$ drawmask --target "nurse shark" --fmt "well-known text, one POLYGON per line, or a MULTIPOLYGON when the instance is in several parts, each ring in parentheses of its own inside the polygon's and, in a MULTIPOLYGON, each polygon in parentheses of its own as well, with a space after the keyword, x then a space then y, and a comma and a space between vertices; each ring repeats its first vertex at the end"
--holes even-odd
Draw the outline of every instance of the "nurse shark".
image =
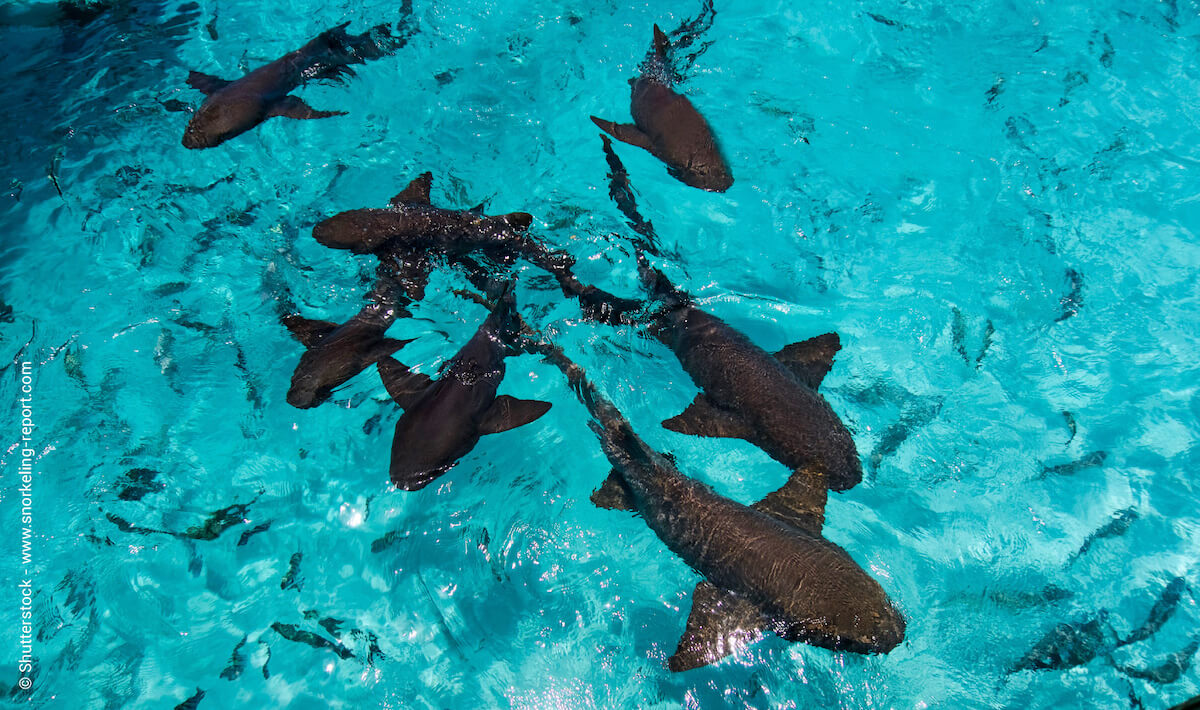
POLYGON ((330 397, 334 388, 338 387, 369 366, 394 353, 409 342, 385 337, 384 333, 399 316, 409 314, 399 303, 402 296, 395 294, 393 285, 381 280, 369 296, 370 302, 356 315, 342 324, 305 318, 294 314, 281 319, 294 338, 307 347, 294 372, 287 396, 288 403, 298 408, 310 408, 319 405, 330 397))
POLYGON ((557 347, 543 343, 537 348, 562 371, 594 419, 590 424, 614 470, 591 498, 598 506, 637 512, 669 549, 705 578, 696 587, 685 631, 667 666, 676 673, 714 663, 769 630, 790 641, 866 654, 889 652, 903 640, 907 623, 879 584, 840 547, 821 536, 828 487, 821 469, 796 469, 782 487, 751 506, 743 505, 680 473, 671 459, 648 446, 632 429, 628 421, 557 347))
POLYGON ((346 112, 316 110, 290 92, 308 81, 327 79, 340 80, 354 74, 348 65, 383 56, 403 45, 407 38, 390 36, 385 25, 380 25, 361 35, 351 35, 346 32, 347 22, 322 33, 301 47, 235 80, 226 80, 196 71, 189 72, 188 85, 204 93, 206 98, 187 124, 181 144, 190 149, 212 148, 253 128, 269 118, 280 116, 298 119, 316 119, 342 115, 346 112))
POLYGON ((630 108, 634 123, 618 124, 592 115, 591 120, 600 128, 618 140, 645 149, 667 165, 671 175, 688 185, 711 191, 723 192, 733 184, 733 176, 709 124, 688 99, 672 90, 672 74, 667 55, 671 45, 665 34, 654 25, 652 49, 642 67, 642 75, 630 81, 632 87, 630 108))
POLYGON ((521 352, 514 345, 518 320, 511 289, 498 298, 492 311, 473 336, 443 368, 437 380, 411 370, 390 356, 379 362, 378 369, 388 393, 404 411, 396 425, 391 452, 389 473, 392 483, 404 490, 419 490, 444 474, 474 448, 482 436, 506 431, 539 419, 550 407, 550 403, 536 400, 524 400, 496 393, 505 373, 505 357, 521 352))
POLYGON ((712 437, 741 438, 755 445, 791 469, 820 470, 832 491, 844 491, 860 483, 862 476, 861 464, 853 439, 843 423, 817 390, 829 370, 840 347, 840 337, 832 332, 791 344, 772 354, 753 343, 745 335, 722 320, 696 307, 690 296, 673 285, 662 272, 650 265, 640 247, 637 254, 641 280, 650 290, 658 309, 642 314, 634 301, 617 297, 594 287, 578 285, 573 288, 586 316, 605 322, 646 325, 648 333, 670 348, 701 391, 683 412, 662 422, 664 427, 680 433, 712 437))
POLYGON ((327 218, 313 227, 313 236, 320 244, 337 249, 347 249, 357 254, 375 254, 384 262, 415 253, 444 255, 452 260, 479 252, 498 263, 510 263, 520 256, 555 275, 569 274, 574 260, 564 252, 550 250, 526 234, 533 217, 521 211, 493 217, 483 214, 481 206, 468 210, 448 209, 431 205, 432 173, 426 172, 416 178, 402 191, 390 200, 388 207, 353 209, 327 218))

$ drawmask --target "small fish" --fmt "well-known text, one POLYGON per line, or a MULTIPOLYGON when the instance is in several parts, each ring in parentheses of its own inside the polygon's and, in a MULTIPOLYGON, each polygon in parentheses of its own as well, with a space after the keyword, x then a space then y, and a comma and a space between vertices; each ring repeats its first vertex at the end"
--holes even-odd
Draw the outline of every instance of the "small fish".
POLYGON ((931 423, 940 412, 943 403, 940 397, 906 402, 903 406, 900 419, 889 427, 882 433, 878 442, 869 459, 872 466, 878 468, 885 459, 898 451, 900 447, 913 433, 931 423))
POLYGON ((1107 451, 1097 450, 1089 453, 1075 461, 1057 465, 1044 467, 1041 476, 1045 477, 1049 475, 1073 475, 1083 470, 1103 465, 1108 455, 1107 451))
POLYGON ((175 706, 175 710, 196 710, 200 702, 205 696, 205 691, 197 688, 196 693, 181 703, 175 706))
POLYGON ((264 649, 265 657, 261 670, 263 678, 266 679, 270 679, 270 673, 268 667, 271 657, 271 651, 270 646, 263 642, 259 641, 260 646, 264 649))
POLYGON ((992 590, 986 593, 986 597, 998 605, 1012 609, 1022 609, 1054 603, 1072 598, 1075 594, 1069 590, 1050 584, 1042 589, 1035 591, 1012 590, 1014 591, 992 590))
POLYGON ((138 501, 148 494, 160 492, 165 489, 165 484, 157 481, 158 472, 152 469, 140 468, 128 470, 123 480, 118 482, 118 499, 128 501, 138 501))
POLYGON ((354 653, 341 644, 333 642, 312 632, 301 629, 293 625, 275 622, 270 627, 284 638, 290 641, 305 644, 317 649, 329 649, 343 659, 355 658, 354 653))
POLYGON ((241 640, 235 647, 227 665, 220 674, 221 678, 232 681, 240 677, 245 668, 246 662, 245 655, 241 652, 247 641, 247 636, 245 634, 241 640))
POLYGON ((1087 537, 1083 544, 1073 556, 1072 561, 1084 555, 1097 540, 1123 535, 1140 516, 1135 508, 1129 508, 1115 512, 1110 521, 1087 537))
POLYGON ((1009 673, 1025 670, 1060 670, 1086 664, 1100 655, 1105 655, 1117 646, 1117 636, 1109 624, 1107 611, 1102 610, 1098 616, 1079 623, 1060 623, 1050 631, 1019 661, 1010 668, 1009 673))
POLYGON ((1138 669, 1131 666, 1117 666, 1118 670, 1133 678, 1150 681, 1162 685, 1173 683, 1179 679, 1190 667, 1193 658, 1200 648, 1200 640, 1193 640, 1189 645, 1180 651, 1170 655, 1164 662, 1150 668, 1138 669))
POLYGON ((296 552, 290 557, 288 570, 282 580, 280 586, 281 590, 293 589, 300 590, 302 583, 299 570, 303 555, 301 552, 296 552))
POLYGON ((1070 444, 1074 439, 1077 432, 1077 423, 1072 412, 1064 410, 1061 413, 1064 418, 1064 420, 1070 434, 1067 443, 1070 444))
POLYGON ((1103 609, 1094 617, 1081 622, 1057 624, 1037 644, 1009 669, 1010 673, 1025 670, 1061 670, 1087 664, 1099 656, 1109 656, 1117 648, 1146 639, 1158 631, 1174 612, 1187 586, 1183 578, 1177 577, 1170 582, 1152 608, 1145 623, 1124 639, 1119 638, 1108 621, 1108 611, 1103 609))
POLYGON ((257 526, 250 530, 243 532, 238 541, 237 546, 243 546, 254 536, 267 531, 271 527, 272 521, 268 521, 257 526))
POLYGON ((371 542, 371 552, 378 554, 406 539, 409 537, 409 533, 404 531, 399 531, 393 530, 371 542))
POLYGON ((1081 274, 1073 269, 1066 269, 1066 276, 1069 286, 1069 292, 1060 299, 1061 313, 1055 320, 1060 322, 1076 315, 1083 305, 1083 278, 1081 274))
POLYGON ((1148 638, 1158 631, 1175 612, 1184 592, 1189 590, 1183 577, 1175 577, 1166 586, 1163 593, 1153 606, 1145 622, 1128 637, 1122 641, 1122 645, 1134 643, 1148 638))
POLYGON ((201 525, 188 528, 180 536, 197 540, 214 540, 230 527, 245 522, 245 516, 250 504, 235 504, 214 512, 201 525))

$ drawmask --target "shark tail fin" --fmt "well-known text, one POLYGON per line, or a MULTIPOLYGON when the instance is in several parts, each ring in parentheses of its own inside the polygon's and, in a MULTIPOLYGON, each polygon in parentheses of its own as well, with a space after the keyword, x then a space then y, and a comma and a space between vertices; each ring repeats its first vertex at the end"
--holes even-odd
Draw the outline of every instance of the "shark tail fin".
POLYGON ((488 276, 482 283, 477 284, 485 293, 485 297, 479 301, 491 310, 488 320, 491 324, 491 332, 514 353, 521 351, 521 341, 519 337, 524 325, 523 320, 517 310, 515 294, 515 281, 511 279, 500 279, 488 276))
POLYGON ((363 33, 355 35, 346 31, 351 22, 345 22, 324 32, 320 37, 327 49, 324 65, 312 78, 338 78, 337 74, 326 76, 334 67, 339 65, 363 63, 367 60, 381 58, 392 53, 407 41, 407 36, 402 35, 398 37, 391 34, 390 29, 386 24, 376 26, 363 33))
POLYGON ((669 306, 675 306, 684 304, 689 300, 686 294, 675 286, 662 271, 651 265, 646 255, 645 245, 639 240, 635 240, 635 246, 639 277, 645 287, 651 292, 652 296, 662 301, 669 306))

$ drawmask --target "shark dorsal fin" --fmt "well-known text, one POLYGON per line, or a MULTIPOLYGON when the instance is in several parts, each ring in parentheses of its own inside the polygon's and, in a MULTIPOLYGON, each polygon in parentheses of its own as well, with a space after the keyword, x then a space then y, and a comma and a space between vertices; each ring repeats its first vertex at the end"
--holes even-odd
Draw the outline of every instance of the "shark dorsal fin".
POLYGON ((692 605, 685 629, 675 652, 668 660, 668 667, 674 672, 680 672, 712 664, 759 638, 766 623, 763 613, 756 605, 732 592, 719 588, 705 580, 697 584, 693 594, 692 605))
POLYGON ((613 469, 598 489, 592 493, 590 499, 597 507, 615 510, 635 511, 636 507, 629 488, 623 477, 617 470, 613 469))
POLYGON ((392 357, 388 356, 378 360, 377 366, 383 383, 390 397, 401 407, 407 409, 420 397, 432 382, 431 378, 426 375, 412 372, 404 365, 392 357))
POLYGON ((670 42, 667 36, 662 31, 656 23, 653 27, 653 49, 658 56, 665 59, 670 48, 670 42))
POLYGON ((190 71, 186 83, 190 86, 200 91, 206 95, 211 95, 232 82, 211 75, 196 71, 190 71))
POLYGON ((498 395, 485 414, 483 420, 480 424, 480 434, 500 433, 529 423, 543 416, 552 407, 549 402, 534 400, 524 400, 515 398, 508 395, 498 395))
POLYGON ((684 434, 713 437, 732 438, 746 438, 754 432, 735 415, 717 406, 705 394, 699 393, 694 400, 681 414, 663 421, 662 425, 669 430, 684 434))
POLYGON ((293 314, 282 317, 282 322, 296 340, 310 348, 316 345, 322 339, 338 328, 339 324, 328 321, 314 320, 293 314))
POLYGON ((389 204, 395 208, 405 204, 429 205, 432 177, 431 172, 425 172, 413 180, 403 190, 390 200, 389 204))
POLYGON ((827 498, 827 484, 825 474, 804 469, 796 469, 789 477, 782 487, 768 494, 751 507, 786 524, 817 536, 821 535, 827 498))
POLYGON ((840 339, 837 333, 829 332, 785 347, 775 354, 776 358, 797 376, 800 380, 813 389, 817 389, 832 366, 834 356, 841 349, 840 339))
POLYGON ((518 231, 525 231, 531 225, 533 218, 531 214, 523 212, 514 212, 506 214, 501 217, 507 226, 518 231))

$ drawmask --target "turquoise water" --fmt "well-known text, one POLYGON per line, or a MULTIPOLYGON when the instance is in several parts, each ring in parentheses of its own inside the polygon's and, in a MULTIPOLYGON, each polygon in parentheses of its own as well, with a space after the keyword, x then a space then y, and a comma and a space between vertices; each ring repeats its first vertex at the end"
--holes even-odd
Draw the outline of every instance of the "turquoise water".
MULTIPOLYGON (((232 79, 346 20, 354 32, 402 18, 393 2, 260 4, 208 1, 125 4, 84 25, 4 19, 5 196, 0 197, 4 360, 30 360, 35 433, 32 562, 21 564, 19 364, 0 379, 6 414, 0 518, 6 579, 32 579, 33 690, 18 689, 20 597, 1 607, 0 685, 10 706, 164 708, 205 691, 197 707, 583 708, 588 707, 1164 707, 1196 694, 1200 519, 1197 503, 1200 222, 1200 13, 1195 3, 718 3, 706 47, 679 85, 716 129, 737 181, 724 195, 687 188, 644 151, 618 144, 645 214, 675 257, 660 265, 709 309, 769 350, 834 329, 844 345, 821 391, 853 433, 865 467, 864 483, 829 500, 825 531, 879 581, 909 621, 906 642, 886 656, 860 657, 767 638, 721 665, 673 676, 664 668, 682 630, 696 577, 633 515, 596 509, 586 499, 610 469, 560 373, 531 356, 509 360, 504 393, 554 402, 549 414, 530 426, 486 438, 448 475, 420 493, 396 492, 387 481, 387 457, 397 412, 371 369, 312 411, 288 407, 284 394, 301 349, 278 322, 280 311, 342 321, 360 309, 375 263, 315 244, 311 225, 340 210, 381 205, 421 171, 433 170, 435 204, 533 213, 537 236, 577 257, 579 277, 622 295, 638 294, 628 228, 607 194, 606 164, 590 114, 627 121, 629 85, 657 23, 669 30, 700 11, 697 3, 414 2, 417 34, 393 56, 366 63, 346 86, 313 85, 298 91, 313 107, 350 113, 321 122, 274 119, 216 149, 194 152, 179 146, 188 113, 203 97, 184 84, 189 68, 232 79), (1157 633, 1066 669, 1008 671, 1056 625, 1104 617, 1117 637, 1129 637, 1175 577, 1188 587, 1157 633), (187 539, 138 529, 184 531, 233 504, 246 504, 215 540, 187 539), (285 638, 282 624, 340 641, 353 657, 285 638), (1144 678, 1174 657, 1181 672, 1144 678)), ((655 447, 676 453, 681 469, 743 503, 782 484, 784 468, 745 442, 682 437, 657 425, 690 403, 696 389, 668 350, 629 329, 589 325, 526 264, 517 293, 524 315, 554 335, 655 447)), ((463 279, 445 270, 391 337, 418 339, 401 353, 406 363, 430 374, 475 331, 485 311, 451 294, 463 279)))

